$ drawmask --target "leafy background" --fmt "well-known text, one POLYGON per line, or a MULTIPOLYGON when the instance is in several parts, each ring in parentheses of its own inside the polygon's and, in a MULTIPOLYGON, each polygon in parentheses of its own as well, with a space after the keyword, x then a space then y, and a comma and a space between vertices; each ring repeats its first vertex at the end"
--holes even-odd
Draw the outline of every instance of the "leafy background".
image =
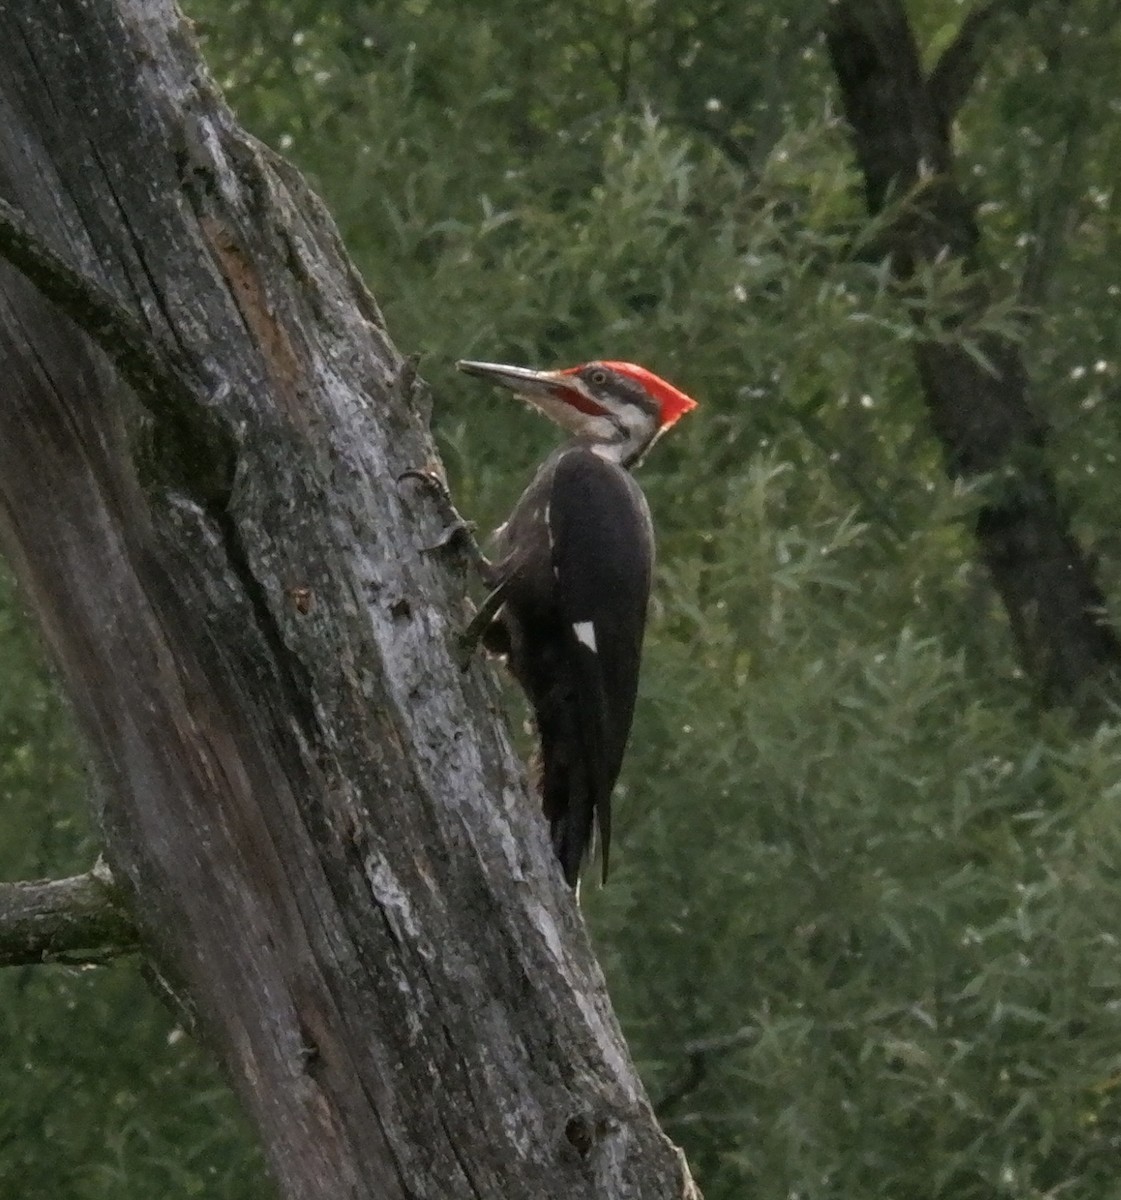
MULTIPOLYGON (((436 398, 436 428, 462 510, 496 524, 556 435, 508 400, 453 373, 457 356, 555 366, 602 355, 645 362, 702 401, 642 470, 659 531, 660 566, 637 724, 618 800, 618 844, 610 886, 584 890, 584 909, 646 1085, 710 1200, 851 1197, 1106 1197, 1115 1195, 1121 1124, 1121 833, 1121 724, 1082 731, 1037 705, 968 534, 978 496, 945 480, 911 363, 912 329, 867 220, 819 30, 823 4, 710 0, 457 1, 196 0, 188 6, 216 77, 243 121, 307 172, 327 200, 403 351, 419 353, 436 398)), ((1117 531, 1121 236, 1115 180, 1121 149, 1121 7, 1113 0, 1022 3, 979 77, 956 130, 961 177, 979 208, 993 306, 979 320, 1023 339, 1036 404, 1053 429, 1052 466, 1109 596, 1121 596, 1117 531)), ((259 1156, 214 1065, 173 1026, 130 962, 84 971, 58 966, 0 974, 0 1193, 35 1198, 270 1197, 259 1156)), ((79 752, 18 600, 3 581, 0 603, 0 872, 13 879, 84 869, 95 855, 79 752)), ((954 0, 912 0, 908 7, 928 65, 954 37, 968 8, 954 0)), ((929 312, 951 311, 957 278, 950 262, 923 278, 929 312)))

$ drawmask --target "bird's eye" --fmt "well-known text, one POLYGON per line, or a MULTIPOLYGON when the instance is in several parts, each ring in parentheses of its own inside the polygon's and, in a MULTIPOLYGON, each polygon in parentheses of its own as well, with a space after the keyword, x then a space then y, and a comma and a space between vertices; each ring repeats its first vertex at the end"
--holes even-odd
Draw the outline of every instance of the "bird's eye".
POLYGON ((588 375, 589 382, 595 386, 604 386, 608 381, 608 377, 607 372, 602 369, 595 369, 588 375))

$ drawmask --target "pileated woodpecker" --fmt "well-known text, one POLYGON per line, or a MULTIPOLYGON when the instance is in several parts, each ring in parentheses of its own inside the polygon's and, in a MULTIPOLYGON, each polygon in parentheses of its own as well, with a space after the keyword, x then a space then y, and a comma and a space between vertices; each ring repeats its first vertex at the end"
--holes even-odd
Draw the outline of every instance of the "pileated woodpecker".
POLYGON ((483 362, 459 361, 459 369, 503 385, 574 435, 545 460, 505 523, 494 533, 495 557, 491 562, 472 546, 479 573, 491 591, 462 637, 468 652, 480 639, 489 650, 503 655, 531 703, 540 740, 542 805, 566 881, 574 888, 598 826, 603 880, 607 878, 611 830, 611 793, 619 773, 633 718, 654 553, 653 531, 646 500, 630 473, 657 438, 695 405, 695 401, 645 368, 624 362, 598 361, 563 370, 543 371, 483 362))

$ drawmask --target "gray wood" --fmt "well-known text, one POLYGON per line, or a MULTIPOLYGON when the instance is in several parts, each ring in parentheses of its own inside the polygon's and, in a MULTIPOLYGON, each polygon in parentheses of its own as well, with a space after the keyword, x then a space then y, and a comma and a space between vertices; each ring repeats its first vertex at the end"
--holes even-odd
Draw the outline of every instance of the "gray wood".
POLYGON ((346 260, 330 220, 296 174, 242 132, 215 94, 175 8, 152 0, 0 1, 0 253, 12 264, 0 268, 0 535, 40 622, 102 776, 107 854, 162 978, 190 1004, 247 1105, 285 1197, 661 1198, 695 1195, 681 1156, 659 1131, 626 1050, 575 905, 563 884, 500 718, 489 665, 460 674, 451 658, 463 584, 444 556, 420 553, 438 529, 432 500, 394 482, 400 472, 433 459, 413 370, 390 345, 379 310, 346 260))
POLYGON ((26 965, 49 962, 93 963, 131 952, 136 948, 137 934, 130 918, 120 902, 108 870, 98 866, 85 874, 63 879, 0 883, 0 966, 26 965))

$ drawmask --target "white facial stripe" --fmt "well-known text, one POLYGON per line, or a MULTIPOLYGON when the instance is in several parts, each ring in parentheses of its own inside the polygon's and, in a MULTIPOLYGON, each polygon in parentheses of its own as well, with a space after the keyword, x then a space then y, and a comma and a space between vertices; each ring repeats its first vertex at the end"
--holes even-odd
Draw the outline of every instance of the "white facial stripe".
POLYGON ((597 653, 597 646, 594 626, 591 621, 573 623, 573 631, 578 642, 590 649, 593 653, 597 653))
POLYGON ((596 403, 610 412, 630 430, 634 431, 656 428, 657 419, 654 413, 648 412, 636 403, 627 402, 608 393, 596 397, 596 403))
POLYGON ((657 417, 639 406, 607 393, 597 397, 597 402, 611 413, 616 423, 603 439, 603 444, 592 448, 603 457, 615 462, 626 462, 632 459, 655 438, 658 428, 657 417))

